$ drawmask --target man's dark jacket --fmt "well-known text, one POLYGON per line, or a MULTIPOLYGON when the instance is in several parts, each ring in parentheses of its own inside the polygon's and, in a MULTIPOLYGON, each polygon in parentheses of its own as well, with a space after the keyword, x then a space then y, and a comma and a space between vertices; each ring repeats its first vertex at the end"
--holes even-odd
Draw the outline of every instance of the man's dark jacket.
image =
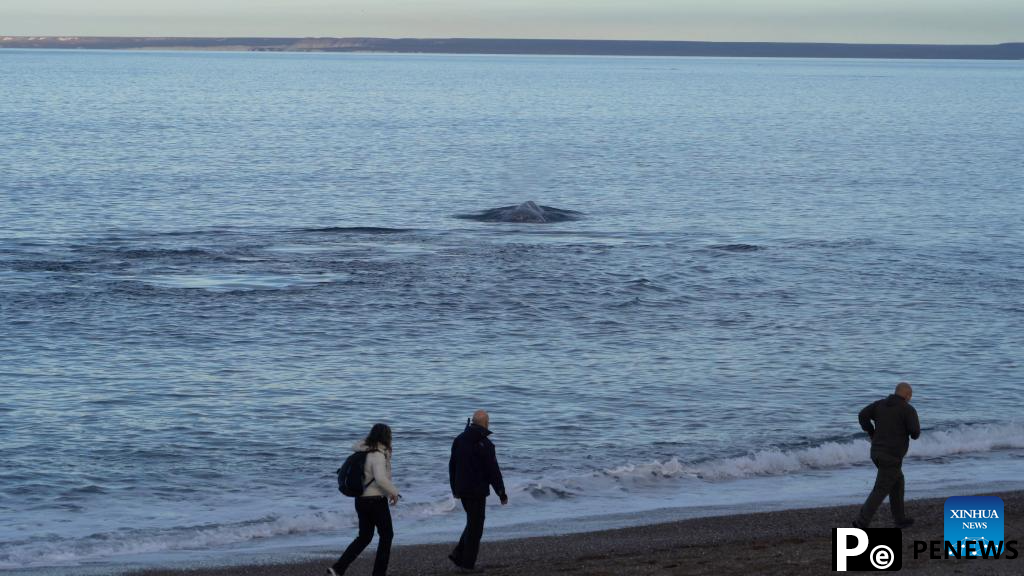
POLYGON ((490 493, 489 486, 493 486, 495 493, 503 499, 506 493, 497 459, 494 444, 486 437, 492 433, 484 427, 474 424, 469 424, 464 431, 453 442, 449 467, 449 474, 452 493, 455 498, 486 498, 490 493))
POLYGON ((872 452, 880 452, 901 458, 908 452, 910 438, 917 439, 921 432, 918 415, 914 407, 902 397, 894 394, 866 406, 859 414, 859 421, 863 430, 868 433, 872 440, 872 452))

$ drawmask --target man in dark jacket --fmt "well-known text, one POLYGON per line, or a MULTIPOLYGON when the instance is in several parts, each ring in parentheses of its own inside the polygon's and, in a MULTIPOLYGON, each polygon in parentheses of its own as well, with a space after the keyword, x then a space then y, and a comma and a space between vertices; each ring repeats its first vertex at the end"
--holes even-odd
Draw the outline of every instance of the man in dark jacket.
POLYGON ((493 443, 486 437, 492 433, 488 430, 489 416, 486 411, 480 410, 474 413, 472 420, 465 429, 453 442, 449 467, 449 474, 452 493, 455 498, 460 499, 467 516, 467 521, 459 543, 448 558, 458 567, 467 571, 474 571, 484 526, 486 501, 492 487, 504 506, 508 501, 493 443))
POLYGON ((859 413, 859 421, 862 428, 871 437, 871 458, 878 470, 875 484, 853 525, 858 528, 867 528, 881 503, 888 495, 893 518, 898 528, 907 528, 915 522, 904 514, 904 477, 901 469, 902 461, 908 450, 910 439, 918 439, 921 432, 918 414, 910 404, 913 389, 908 382, 899 382, 894 394, 870 404, 859 413))

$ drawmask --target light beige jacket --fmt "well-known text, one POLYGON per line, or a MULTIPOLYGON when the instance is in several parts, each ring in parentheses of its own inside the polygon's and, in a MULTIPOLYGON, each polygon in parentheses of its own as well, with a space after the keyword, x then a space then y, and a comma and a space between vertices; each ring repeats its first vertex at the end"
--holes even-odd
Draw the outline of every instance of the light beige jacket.
POLYGON ((364 490, 363 497, 375 496, 398 497, 399 493, 391 479, 391 455, 389 450, 370 451, 363 440, 353 445, 353 450, 357 452, 368 452, 364 469, 364 483, 370 483, 364 490))

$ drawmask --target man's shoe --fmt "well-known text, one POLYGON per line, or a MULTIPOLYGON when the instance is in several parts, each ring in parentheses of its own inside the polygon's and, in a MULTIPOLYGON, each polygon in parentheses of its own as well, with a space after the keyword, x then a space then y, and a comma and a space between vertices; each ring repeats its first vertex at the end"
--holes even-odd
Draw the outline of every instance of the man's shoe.
POLYGON ((900 529, 905 529, 910 527, 914 525, 915 521, 913 518, 907 517, 902 520, 895 523, 896 527, 900 529))
POLYGON ((462 574, 480 574, 484 572, 483 568, 475 567, 465 567, 459 566, 458 571, 462 574))
POLYGON ((453 554, 448 554, 448 559, 458 568, 462 568, 461 564, 459 563, 453 554))
POLYGON ((863 530, 867 529, 867 526, 862 525, 859 521, 859 520, 856 519, 851 522, 852 527, 857 528, 863 530))
POLYGON ((333 567, 329 567, 327 571, 328 576, 340 576, 335 570, 333 567))

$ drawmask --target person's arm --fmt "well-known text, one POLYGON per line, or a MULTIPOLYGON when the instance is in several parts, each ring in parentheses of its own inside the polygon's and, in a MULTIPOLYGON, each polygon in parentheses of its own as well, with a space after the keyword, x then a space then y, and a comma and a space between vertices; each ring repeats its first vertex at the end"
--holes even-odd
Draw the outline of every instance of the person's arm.
POLYGON ((915 440, 919 438, 921 433, 921 429, 918 415, 916 409, 912 406, 908 406, 907 431, 911 438, 915 440))
POLYGON ((456 438, 452 445, 449 463, 449 478, 451 491, 454 498, 459 498, 459 492, 456 485, 456 451, 458 442, 456 438))
POLYGON ((874 409, 876 403, 871 403, 861 410, 858 417, 861 428, 871 437, 873 437, 875 430, 872 420, 874 409))
POLYGON ((507 503, 508 499, 504 484, 502 474, 496 456, 496 450, 492 442, 487 448, 488 476, 488 480, 503 504, 507 503))
POLYGON ((386 457, 384 453, 380 452, 374 452, 368 455, 371 460, 371 468, 374 480, 380 488, 392 501, 396 501, 399 497, 399 492, 392 482, 387 467, 386 457))

